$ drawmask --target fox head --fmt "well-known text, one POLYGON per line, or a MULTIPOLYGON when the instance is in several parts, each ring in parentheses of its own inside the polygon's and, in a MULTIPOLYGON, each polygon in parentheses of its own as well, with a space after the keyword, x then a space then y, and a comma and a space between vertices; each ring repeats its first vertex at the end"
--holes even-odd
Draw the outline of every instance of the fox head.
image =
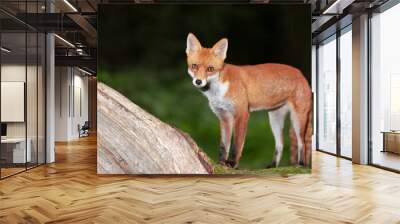
POLYGON ((211 48, 203 48, 198 39, 190 32, 187 37, 187 45, 186 49, 188 68, 188 74, 192 77, 194 86, 201 89, 207 86, 208 82, 219 77, 219 73, 223 67, 227 52, 228 46, 228 41, 225 37, 219 41, 211 48))

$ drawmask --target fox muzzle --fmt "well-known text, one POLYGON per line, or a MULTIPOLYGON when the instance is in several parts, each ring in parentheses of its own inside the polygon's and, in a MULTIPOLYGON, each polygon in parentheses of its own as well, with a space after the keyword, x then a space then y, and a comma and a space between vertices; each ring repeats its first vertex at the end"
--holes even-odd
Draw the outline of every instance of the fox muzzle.
POLYGON ((201 88, 207 85, 207 81, 205 80, 203 80, 195 78, 193 80, 193 85, 198 88, 201 88))

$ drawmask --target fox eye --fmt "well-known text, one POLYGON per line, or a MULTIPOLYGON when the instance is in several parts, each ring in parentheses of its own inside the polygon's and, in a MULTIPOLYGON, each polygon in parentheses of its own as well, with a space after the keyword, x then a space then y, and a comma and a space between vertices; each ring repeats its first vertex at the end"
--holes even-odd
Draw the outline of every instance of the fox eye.
POLYGON ((196 64, 192 64, 191 67, 192 69, 197 70, 198 69, 198 65, 196 64))
POLYGON ((214 71, 214 67, 213 66, 209 66, 207 69, 208 72, 213 72, 214 71))

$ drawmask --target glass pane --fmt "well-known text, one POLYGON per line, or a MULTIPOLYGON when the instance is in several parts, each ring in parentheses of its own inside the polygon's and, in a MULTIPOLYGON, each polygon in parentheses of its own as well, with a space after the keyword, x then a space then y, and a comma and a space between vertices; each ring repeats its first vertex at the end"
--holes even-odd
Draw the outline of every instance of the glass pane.
MULTIPOLYGON (((317 64, 317 60, 316 62, 317 57, 317 53, 316 49, 317 49, 315 45, 313 45, 312 48, 312 89, 313 93, 316 93, 316 88, 317 64)), ((318 97, 314 94, 313 95, 313 126, 312 145, 312 150, 315 150, 316 148, 316 137, 315 130, 317 130, 316 120, 317 114, 317 108, 316 101, 317 103, 316 97, 318 97)))
POLYGON ((40 33, 38 36, 39 40, 38 41, 38 144, 38 163, 41 164, 45 163, 45 35, 40 33))
POLYGON ((27 35, 27 96, 26 102, 27 106, 27 141, 28 145, 27 149, 31 152, 27 154, 31 157, 30 158, 27 164, 28 168, 33 167, 37 165, 37 156, 38 158, 37 149, 38 151, 37 142, 38 123, 37 116, 38 108, 37 106, 38 90, 37 86, 38 74, 37 62, 38 63, 37 51, 38 40, 36 32, 28 32, 27 35))
POLYGON ((26 85, 26 37, 25 33, 3 33, 1 35, 1 42, 2 48, 7 50, 1 50, 1 114, 2 133, 1 142, 1 157, 2 177, 8 176, 25 170, 26 160, 30 161, 30 150, 27 151, 26 136, 25 103, 26 85))
POLYGON ((371 127, 372 139, 372 163, 393 169, 400 170, 400 107, 399 103, 400 87, 400 65, 399 61, 400 43, 400 32, 397 28, 400 20, 400 4, 399 4, 380 14, 374 15, 371 21, 372 23, 372 69, 371 86, 372 90, 371 109, 371 119, 372 123, 371 127))
POLYGON ((318 149, 325 151, 332 153, 336 153, 336 39, 332 38, 333 40, 319 46, 318 51, 318 91, 318 149))
POLYGON ((340 75, 340 103, 341 137, 341 155, 347 157, 352 158, 352 34, 351 30, 341 35, 340 40, 340 66, 341 70, 340 75))

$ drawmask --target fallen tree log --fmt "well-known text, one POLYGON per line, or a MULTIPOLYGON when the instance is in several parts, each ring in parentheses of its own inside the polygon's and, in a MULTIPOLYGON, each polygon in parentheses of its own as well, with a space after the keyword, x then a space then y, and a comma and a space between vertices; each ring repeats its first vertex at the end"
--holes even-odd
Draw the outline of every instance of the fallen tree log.
POLYGON ((97 172, 100 174, 210 174, 213 170, 210 160, 189 135, 176 128, 164 123, 135 104, 115 90, 102 83, 98 83, 97 98, 97 116, 98 121, 97 128, 97 172))

